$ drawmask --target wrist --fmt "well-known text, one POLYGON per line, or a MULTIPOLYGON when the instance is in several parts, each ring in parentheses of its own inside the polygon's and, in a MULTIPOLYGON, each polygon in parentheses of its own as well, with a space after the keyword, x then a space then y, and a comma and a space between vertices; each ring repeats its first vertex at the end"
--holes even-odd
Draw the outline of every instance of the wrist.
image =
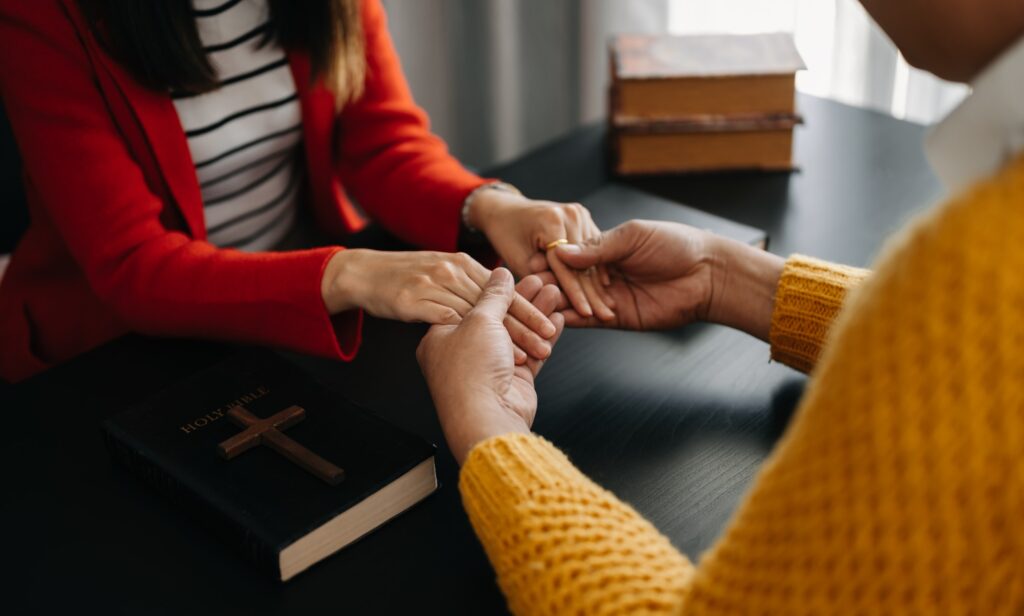
POLYGON ((712 292, 706 320, 743 331, 764 341, 768 341, 776 289, 784 266, 784 260, 779 256, 734 240, 718 236, 710 236, 709 245, 712 256, 712 292))
POLYGON ((471 405, 458 407, 464 410, 463 417, 473 417, 472 421, 466 420, 445 428, 446 438, 450 449, 457 462, 461 466, 472 450, 477 444, 495 437, 518 433, 529 434, 530 429, 522 418, 507 410, 490 408, 486 405, 471 405))
POLYGON ((493 228, 495 220, 500 218, 502 213, 515 204, 526 199, 513 186, 505 184, 482 185, 468 196, 465 220, 469 227, 480 231, 487 235, 489 230, 493 228))
POLYGON ((360 286, 358 271, 366 253, 371 251, 360 249, 347 249, 339 251, 332 256, 325 267, 321 283, 321 291, 324 304, 330 314, 336 314, 362 306, 360 286))

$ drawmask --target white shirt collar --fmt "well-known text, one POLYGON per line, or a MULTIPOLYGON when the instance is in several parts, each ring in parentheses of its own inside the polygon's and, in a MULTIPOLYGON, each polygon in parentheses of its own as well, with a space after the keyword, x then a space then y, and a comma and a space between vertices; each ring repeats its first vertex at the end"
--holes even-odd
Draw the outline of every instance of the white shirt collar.
POLYGON ((931 165, 949 192, 954 193, 962 191, 972 184, 993 174, 1017 154, 1024 151, 1024 37, 1001 55, 973 81, 971 95, 930 131, 926 141, 926 151, 931 165))

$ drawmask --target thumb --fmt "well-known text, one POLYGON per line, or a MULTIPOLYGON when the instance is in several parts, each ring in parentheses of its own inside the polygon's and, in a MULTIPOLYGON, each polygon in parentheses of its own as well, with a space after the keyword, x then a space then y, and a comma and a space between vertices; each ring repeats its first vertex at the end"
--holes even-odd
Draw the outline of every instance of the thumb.
POLYGON ((556 255, 563 263, 575 269, 586 269, 593 266, 618 262, 630 255, 634 249, 632 239, 623 226, 619 226, 581 244, 564 244, 556 247, 556 255))
POLYGON ((496 268, 491 274, 476 304, 469 312, 467 316, 478 315, 499 322, 503 321, 515 296, 514 281, 511 273, 506 268, 496 268))

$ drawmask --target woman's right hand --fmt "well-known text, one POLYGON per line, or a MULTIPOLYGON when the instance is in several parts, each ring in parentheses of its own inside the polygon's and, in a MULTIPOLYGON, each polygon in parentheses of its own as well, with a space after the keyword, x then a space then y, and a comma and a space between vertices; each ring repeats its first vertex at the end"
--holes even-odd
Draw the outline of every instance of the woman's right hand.
MULTIPOLYGON (((364 249, 339 250, 329 261, 322 280, 322 292, 325 305, 330 313, 334 314, 358 307, 377 317, 410 322, 422 322, 432 324, 458 324, 476 303, 492 272, 466 254, 424 251, 387 252, 364 249)), ((525 363, 528 355, 537 359, 546 359, 551 353, 550 339, 557 331, 548 317, 517 292, 505 322, 515 346, 515 359, 517 364, 525 363)), ((526 277, 519 286, 539 287, 542 283, 535 277, 526 277)))

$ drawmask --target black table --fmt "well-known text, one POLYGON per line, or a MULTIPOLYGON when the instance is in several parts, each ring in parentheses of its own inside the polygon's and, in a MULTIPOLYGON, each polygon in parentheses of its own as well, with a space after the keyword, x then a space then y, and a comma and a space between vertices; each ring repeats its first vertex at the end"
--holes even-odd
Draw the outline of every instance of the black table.
MULTIPOLYGON (((113 612, 179 613, 185 610, 267 613, 501 613, 505 608, 491 571, 460 506, 455 463, 447 451, 412 352, 425 328, 370 319, 359 358, 348 365, 295 356, 295 361, 385 418, 439 444, 438 467, 442 488, 425 502, 284 586, 270 582, 228 547, 108 460, 100 439, 98 421, 232 350, 224 345, 129 336, 0 393, 4 441, 0 449, 3 545, 2 604, 17 613, 97 606, 113 612)), ((804 377, 769 360, 765 344, 721 327, 699 325, 672 332, 640 334, 602 331, 568 331, 537 383, 541 402, 535 429, 564 449, 587 474, 632 504, 692 557, 711 545, 786 424, 803 389, 804 377)), ((795 174, 735 174, 634 180, 631 185, 768 231, 775 253, 799 251, 853 264, 868 264, 887 233, 937 197, 940 191, 921 154, 922 127, 809 96, 800 98, 807 125, 798 129, 795 158, 803 171, 795 174)), ((492 172, 538 197, 577 201, 607 182, 603 127, 588 127, 492 172)))

